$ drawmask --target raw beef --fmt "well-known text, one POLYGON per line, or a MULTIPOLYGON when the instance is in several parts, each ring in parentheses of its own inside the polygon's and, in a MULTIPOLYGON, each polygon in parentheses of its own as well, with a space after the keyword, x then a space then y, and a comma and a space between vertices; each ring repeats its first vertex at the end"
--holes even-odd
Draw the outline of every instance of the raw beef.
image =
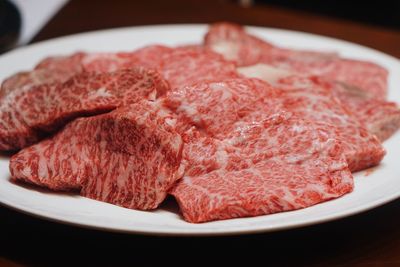
MULTIPOLYGON (((314 122, 294 117, 286 113, 280 113, 273 116, 261 122, 251 123, 233 133, 230 138, 216 144, 205 138, 191 139, 201 144, 204 140, 203 146, 196 146, 205 148, 203 157, 200 148, 194 160, 210 158, 212 168, 200 170, 191 170, 190 176, 186 174, 170 192, 177 199, 185 220, 195 223, 217 220, 268 214, 307 207, 342 195, 351 191, 353 187, 353 179, 341 152, 340 144, 333 139, 327 138, 325 126, 314 122), (225 159, 225 164, 221 166, 213 163, 213 159, 225 159), (240 150, 234 149, 241 146, 240 150)), ((207 161, 202 161, 202 166, 207 166, 207 161)))
POLYGON ((134 66, 143 66, 149 68, 156 69, 169 82, 172 89, 195 83, 200 81, 225 79, 227 77, 237 77, 236 66, 232 63, 224 60, 222 56, 214 52, 203 47, 192 46, 172 48, 157 45, 142 48, 130 53, 104 54, 88 54, 82 59, 83 68, 88 71, 106 72, 123 68, 128 68, 134 66))
POLYGON ((247 168, 252 164, 252 159, 248 160, 248 157, 243 157, 240 148, 237 148, 228 143, 203 134, 193 127, 182 134, 182 137, 185 145, 182 154, 181 168, 184 169, 185 176, 196 176, 214 171, 214 170, 223 169, 229 171, 247 168))
POLYGON ((87 71, 104 72, 114 71, 119 69, 130 68, 136 66, 140 66, 148 68, 156 69, 159 67, 162 57, 167 54, 173 51, 173 49, 165 46, 157 45, 151 45, 136 50, 132 52, 108 53, 96 53, 86 54, 82 61, 83 68, 87 71))
POLYGON ((55 56, 47 58, 38 63, 32 71, 18 73, 5 80, 2 84, 0 92, 0 96, 7 95, 10 91, 21 90, 25 87, 31 87, 45 84, 60 83, 64 82, 75 75, 84 71, 91 72, 110 72, 126 68, 131 68, 137 65, 144 67, 148 67, 153 68, 158 65, 160 61, 160 57, 173 49, 162 46, 155 45, 143 48, 133 52, 105 53, 92 53, 78 52, 68 56, 55 56))
POLYGON ((387 92, 387 70, 376 64, 369 62, 339 58, 336 54, 286 49, 277 47, 249 34, 240 26, 227 23, 220 23, 212 25, 204 40, 206 46, 221 54, 227 59, 235 61, 240 66, 253 65, 257 63, 265 63, 270 65, 299 73, 311 75, 317 75, 331 80, 345 83, 362 89, 370 93, 379 99, 385 99, 387 92))
POLYGON ((0 96, 6 95, 11 91, 25 90, 28 87, 32 87, 40 85, 64 82, 75 75, 84 71, 89 72, 112 72, 117 70, 130 68, 139 66, 158 70, 170 83, 172 88, 176 88, 203 80, 215 80, 222 79, 226 77, 236 77, 237 75, 234 64, 223 59, 222 56, 212 51, 199 46, 193 47, 189 46, 185 47, 171 48, 159 45, 148 46, 131 52, 107 53, 87 53, 79 52, 69 56, 53 57, 47 58, 39 63, 33 71, 20 73, 12 76, 3 82, 0 92, 0 96))
POLYGON ((156 208, 165 197, 168 190, 176 180, 180 178, 182 174, 179 168, 181 158, 182 142, 180 135, 175 132, 174 127, 175 119, 169 111, 164 109, 156 102, 143 100, 137 103, 117 109, 109 113, 87 118, 80 118, 70 123, 62 130, 53 137, 37 144, 22 150, 11 158, 10 169, 13 180, 20 180, 57 190, 81 190, 81 195, 129 208, 146 210, 156 208))
MULTIPOLYGON (((295 76, 280 79, 277 88, 282 90, 282 94, 278 99, 282 104, 284 109, 292 111, 299 117, 320 122, 326 124, 331 130, 326 134, 330 134, 331 138, 336 138, 341 141, 348 164, 351 171, 358 171, 379 164, 385 155, 385 151, 377 137, 369 133, 365 127, 348 114, 347 110, 343 108, 342 103, 338 99, 333 96, 330 85, 317 77, 312 78, 295 76)), ((268 103, 263 110, 268 113, 268 103)), ((266 103, 270 102, 269 98, 266 103)))
POLYGON ((5 80, 4 81, 1 86, 0 93, 0 97, 4 96, 12 91, 26 89, 26 87, 30 87, 57 82, 64 82, 76 74, 82 72, 83 68, 81 64, 82 58, 86 55, 83 53, 75 53, 73 56, 59 57, 48 58, 39 63, 34 70, 27 72, 21 72, 14 75, 5 80))
MULTIPOLYGON (((313 80, 299 77, 292 77, 281 81, 285 86, 285 90, 275 88, 260 80, 243 78, 227 80, 223 82, 213 82, 198 84, 168 93, 165 99, 165 104, 176 112, 180 121, 184 121, 188 125, 194 125, 209 136, 222 140, 232 131, 244 122, 262 121, 267 116, 272 115, 282 110, 293 112, 298 116, 309 120, 321 122, 326 125, 326 133, 330 138, 340 140, 342 144, 350 170, 355 171, 367 168, 378 164, 386 154, 378 139, 373 135, 369 134, 367 130, 350 117, 346 111, 342 108, 341 103, 334 98, 322 82, 317 79, 313 80)), ((187 130, 188 126, 179 128, 187 130)))
MULTIPOLYGON (((199 82, 210 81, 216 81, 238 77, 236 70, 236 66, 232 63, 224 60, 222 56, 212 51, 203 48, 195 47, 182 47, 174 49, 171 53, 166 54, 162 59, 159 69, 158 69, 163 76, 170 84, 172 89, 182 88, 181 87, 199 82)), ((156 66, 153 67, 157 69, 156 66)))
POLYGON ((176 198, 185 220, 195 223, 250 216, 255 216, 304 208, 341 196, 352 191, 354 186, 351 171, 357 171, 379 164, 386 153, 377 137, 384 140, 400 127, 400 112, 396 104, 385 102, 387 71, 381 67, 372 63, 340 58, 336 53, 326 53, 279 48, 245 32, 243 27, 222 22, 211 27, 205 38, 205 45, 190 45, 171 48, 159 45, 148 46, 134 51, 111 53, 90 53, 80 52, 67 56, 47 58, 39 63, 32 71, 16 74, 3 82, 0 91, 0 150, 23 149, 10 158, 11 180, 25 182, 59 191, 78 191, 82 196, 132 209, 147 210, 156 209, 169 193, 176 198))
MULTIPOLYGON (((224 138, 227 132, 231 131, 233 124, 251 112, 258 111, 263 99, 267 97, 276 98, 281 93, 262 81, 257 79, 237 78, 238 79, 229 79, 221 81, 198 83, 194 85, 184 87, 178 90, 170 91, 164 100, 166 105, 177 113, 179 118, 179 122, 185 126, 195 126, 201 129, 211 136, 219 138, 220 137, 224 138)), ((276 106, 269 106, 276 111, 280 108, 276 106)))
MULTIPOLYGON (((336 97, 352 118, 357 121, 367 129, 371 133, 376 135, 380 141, 384 141, 397 131, 400 127, 400 110, 396 103, 386 101, 377 99, 369 94, 365 91, 355 87, 342 83, 323 82, 325 88, 331 91, 332 97, 336 97)), ((301 87, 307 90, 307 84, 299 80, 305 81, 309 79, 313 84, 312 80, 323 80, 312 76, 302 76, 286 70, 276 68, 263 64, 256 64, 256 65, 238 68, 238 72, 247 77, 252 77, 261 79, 281 89, 292 89, 297 87, 301 87), (297 77, 299 84, 293 84, 293 80, 288 77, 297 77), (286 83, 291 80, 291 84, 286 83)), ((310 90, 316 87, 310 86, 310 90)))
POLYGON ((367 128, 369 132, 377 136, 380 141, 384 141, 394 134, 400 127, 400 109, 396 103, 377 99, 372 96, 362 94, 358 88, 352 88, 342 84, 334 84, 332 87, 334 88, 333 92, 354 118, 367 128))
POLYGON ((42 136, 55 131, 69 121, 77 117, 103 113, 114 109, 119 106, 134 103, 144 98, 154 99, 168 90, 168 85, 157 72, 140 68, 132 69, 100 74, 83 72, 63 83, 46 84, 35 87, 26 87, 22 90, 12 91, 0 100, 0 150, 7 150, 19 149, 38 141, 42 136))

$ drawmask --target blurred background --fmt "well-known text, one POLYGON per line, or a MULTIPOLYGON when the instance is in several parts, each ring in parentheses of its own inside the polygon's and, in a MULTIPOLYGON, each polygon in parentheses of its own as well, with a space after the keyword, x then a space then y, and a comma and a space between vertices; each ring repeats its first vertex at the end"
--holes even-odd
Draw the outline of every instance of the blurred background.
POLYGON ((318 0, 308 0, 304 1, 294 0, 256 0, 251 3, 258 5, 271 5, 309 12, 354 21, 396 29, 400 29, 400 1, 396 0, 364 1, 362 3, 358 1, 318 0))
POLYGON ((368 27, 387 29, 396 31, 400 30, 400 1, 392 0, 368 1, 363 2, 328 0, 309 0, 305 1, 293 0, 170 0, 166 1, 158 0, 135 1, 121 0, 108 1, 104 0, 97 1, 93 0, 0 0, 0 43, 3 51, 16 46, 53 37, 85 31, 116 27, 136 25, 172 23, 206 23, 227 20, 244 24, 266 26, 307 31, 339 37, 341 34, 335 34, 336 29, 332 29, 324 23, 311 25, 321 17, 325 17, 326 21, 337 20, 343 23, 349 22, 355 25, 362 24, 368 27))

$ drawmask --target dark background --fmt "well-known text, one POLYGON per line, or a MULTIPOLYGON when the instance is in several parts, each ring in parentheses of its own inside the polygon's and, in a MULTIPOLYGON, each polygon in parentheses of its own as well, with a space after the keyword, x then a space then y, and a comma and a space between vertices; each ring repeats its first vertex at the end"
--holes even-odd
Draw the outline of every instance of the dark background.
POLYGON ((328 16, 341 18, 364 23, 396 29, 400 29, 400 0, 361 1, 348 1, 326 0, 256 0, 255 5, 261 5, 265 4, 282 7, 315 13, 328 16))

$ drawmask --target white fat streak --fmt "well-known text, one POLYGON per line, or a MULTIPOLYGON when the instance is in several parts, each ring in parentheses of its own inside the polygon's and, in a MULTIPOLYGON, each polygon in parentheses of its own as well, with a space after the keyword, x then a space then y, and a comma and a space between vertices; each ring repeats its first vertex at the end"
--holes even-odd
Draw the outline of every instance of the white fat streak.
POLYGON ((289 163, 296 163, 301 161, 305 158, 304 157, 299 155, 293 154, 294 155, 289 155, 285 157, 285 160, 289 163))
POLYGON ((31 177, 32 173, 32 170, 30 166, 29 165, 25 165, 22 171, 21 172, 23 177, 31 177))
POLYGON ((48 176, 47 159, 44 155, 43 152, 45 152, 41 149, 37 149, 39 150, 36 150, 38 154, 39 161, 38 162, 38 175, 40 180, 44 179, 42 180, 48 179, 48 176))
MULTIPOLYGON (((42 83, 43 81, 42 82, 43 78, 42 80, 42 74, 46 72, 48 70, 37 69, 39 70, 36 70, 32 71, 30 76, 34 85, 38 85, 42 83)), ((29 86, 32 86, 30 83, 29 86)))
POLYGON ((241 74, 247 77, 252 78, 258 78, 267 82, 271 84, 276 84, 280 79, 293 75, 293 73, 283 69, 273 67, 269 65, 260 63, 260 64, 251 65, 251 66, 237 68, 237 71, 241 74))
POLYGON ((216 159, 218 163, 221 167, 221 168, 225 168, 225 167, 227 164, 228 160, 228 156, 226 151, 224 150, 218 150, 216 153, 216 159))
POLYGON ((86 54, 82 61, 84 65, 86 64, 90 64, 92 61, 100 59, 108 59, 115 58, 115 54, 113 53, 89 53, 91 54, 86 54))
POLYGON ((300 133, 304 131, 305 129, 305 127, 301 125, 294 125, 293 124, 292 129, 295 133, 300 133))
POLYGON ((177 110, 178 113, 181 112, 185 114, 186 114, 186 116, 190 117, 194 123, 200 123, 200 118, 199 118, 197 110, 195 106, 192 106, 184 102, 179 106, 179 107, 177 110))
POLYGON ((99 88, 90 92, 88 95, 88 99, 95 99, 99 97, 110 97, 113 95, 104 87, 100 87, 102 88, 99 88))
POLYGON ((347 167, 347 163, 344 161, 336 161, 329 166, 330 171, 337 171, 345 169, 347 167))
POLYGON ((185 176, 182 178, 182 182, 189 186, 190 186, 194 185, 192 183, 191 177, 185 176))
POLYGON ((196 108, 190 105, 186 104, 181 104, 183 105, 179 106, 178 111, 181 112, 182 112, 188 115, 188 116, 192 116, 197 114, 197 112, 196 108))
POLYGON ((165 123, 170 126, 175 126, 177 121, 175 120, 177 119, 171 118, 167 118, 166 120, 165 118, 165 123))
POLYGON ((230 41, 219 41, 211 46, 211 48, 213 51, 218 53, 224 56, 224 58, 230 60, 234 60, 237 58, 239 50, 239 48, 238 44, 235 43, 230 41))
POLYGON ((212 83, 209 88, 215 91, 220 91, 222 92, 221 99, 220 98, 221 102, 222 102, 226 100, 231 98, 232 97, 232 93, 228 89, 223 83, 212 83))
POLYGON ((172 150, 177 151, 178 151, 182 143, 182 139, 180 135, 177 135, 175 136, 169 140, 169 143, 172 149, 172 150))
POLYGON ((17 118, 17 114, 24 112, 19 105, 21 104, 21 101, 16 101, 16 98, 31 91, 31 90, 36 87, 30 85, 26 85, 21 88, 22 89, 12 91, 8 93, 5 97, 1 99, 1 111, 8 110, 10 110, 9 115, 11 118, 9 119, 15 123, 15 127, 10 127, 10 125, 6 124, 2 126, 8 129, 21 128, 26 128, 26 126, 24 122, 17 118))

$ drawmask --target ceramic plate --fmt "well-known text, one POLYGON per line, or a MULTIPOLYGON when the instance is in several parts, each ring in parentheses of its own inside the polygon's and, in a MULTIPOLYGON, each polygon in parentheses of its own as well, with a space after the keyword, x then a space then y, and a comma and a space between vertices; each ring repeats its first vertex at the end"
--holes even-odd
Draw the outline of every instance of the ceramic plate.
MULTIPOLYGON (((150 212, 131 210, 92 200, 73 194, 56 193, 34 187, 17 185, 9 181, 9 156, 0 156, 0 203, 26 213, 65 223, 106 230, 134 233, 165 235, 207 235, 240 234, 272 231, 319 223, 352 215, 378 206, 400 197, 400 132, 385 142, 384 146, 387 150, 387 155, 378 167, 355 174, 355 191, 340 198, 300 210, 256 217, 235 219, 198 224, 187 223, 180 216, 176 203, 170 199, 157 210, 150 212)), ((29 69, 46 56, 71 53, 79 50, 88 51, 113 51, 130 50, 151 44, 180 45, 190 43, 200 43, 207 29, 207 25, 165 25, 125 28, 94 32, 59 38, 21 48, 0 56, 0 80, 16 72, 29 69)), ((389 100, 400 101, 400 61, 386 54, 355 44, 330 38, 305 33, 265 28, 248 27, 249 31, 260 37, 282 46, 325 51, 339 51, 342 56, 373 61, 384 66, 390 71, 389 92, 389 100)))

